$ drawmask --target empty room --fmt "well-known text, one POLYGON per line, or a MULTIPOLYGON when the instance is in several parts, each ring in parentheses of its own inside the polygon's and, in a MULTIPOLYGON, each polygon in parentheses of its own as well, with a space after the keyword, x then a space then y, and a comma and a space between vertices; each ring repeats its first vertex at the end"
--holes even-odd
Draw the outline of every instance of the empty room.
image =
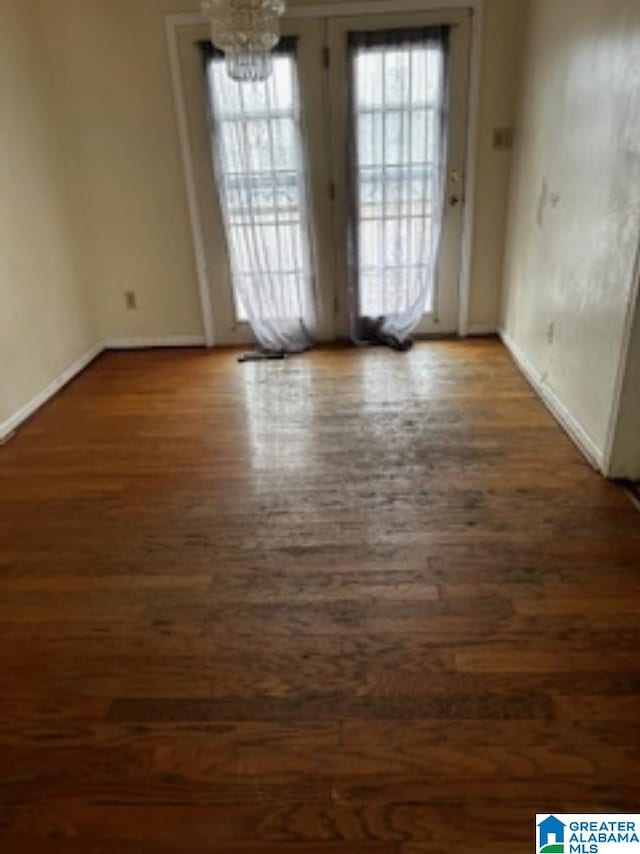
POLYGON ((10 854, 526 854, 596 854, 640 849, 640 0, 0 0, 0 710, 0 851, 10 854))

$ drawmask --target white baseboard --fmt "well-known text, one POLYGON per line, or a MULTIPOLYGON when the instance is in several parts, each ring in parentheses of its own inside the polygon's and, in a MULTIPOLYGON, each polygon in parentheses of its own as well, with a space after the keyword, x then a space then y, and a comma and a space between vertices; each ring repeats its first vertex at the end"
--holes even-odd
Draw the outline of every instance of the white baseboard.
POLYGON ((467 335, 468 337, 479 336, 489 336, 498 334, 498 327, 494 324, 473 324, 468 327, 467 335))
POLYGON ((105 340, 104 347, 107 349, 132 349, 184 347, 199 347, 206 346, 206 341, 204 336, 188 336, 168 336, 143 338, 113 338, 105 340))
POLYGON ((102 343, 98 343, 75 361, 40 392, 5 421, 0 424, 0 443, 6 442, 20 425, 31 416, 44 404, 86 367, 103 351, 104 347, 102 343))
POLYGON ((540 397, 552 414, 585 456, 589 463, 600 471, 604 471, 605 464, 604 453, 585 429, 570 412, 552 389, 548 385, 540 373, 530 361, 524 353, 504 330, 499 330, 499 335, 517 365, 534 390, 540 397))

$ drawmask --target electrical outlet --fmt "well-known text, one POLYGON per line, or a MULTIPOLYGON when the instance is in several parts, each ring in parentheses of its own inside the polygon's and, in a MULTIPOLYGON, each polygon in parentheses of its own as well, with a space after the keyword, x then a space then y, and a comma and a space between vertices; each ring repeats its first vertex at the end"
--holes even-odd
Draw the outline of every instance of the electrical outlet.
POLYGON ((514 128, 495 128, 493 131, 493 150, 509 150, 513 148, 514 140, 514 128))
POLYGON ((128 310, 137 310, 138 306, 136 293, 133 291, 125 291, 125 300, 126 306, 128 310))

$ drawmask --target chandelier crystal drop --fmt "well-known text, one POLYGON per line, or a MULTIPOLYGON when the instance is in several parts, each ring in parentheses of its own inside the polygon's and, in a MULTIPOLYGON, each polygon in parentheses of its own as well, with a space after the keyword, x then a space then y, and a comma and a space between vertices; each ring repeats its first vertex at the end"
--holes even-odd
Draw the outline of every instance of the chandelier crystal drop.
POLYGON ((210 20, 212 42, 215 47, 224 52, 229 76, 236 81, 256 81, 268 79, 272 71, 272 51, 277 45, 280 39, 280 19, 286 8, 286 0, 201 0, 202 13, 210 20))

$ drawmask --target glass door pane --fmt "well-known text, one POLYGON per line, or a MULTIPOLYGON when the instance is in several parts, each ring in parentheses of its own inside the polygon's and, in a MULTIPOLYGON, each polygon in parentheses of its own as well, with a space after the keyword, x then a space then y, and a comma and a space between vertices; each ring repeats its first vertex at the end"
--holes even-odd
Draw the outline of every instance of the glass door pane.
POLYGON ((352 102, 354 141, 355 242, 358 307, 358 316, 371 318, 406 311, 419 300, 418 315, 434 313, 435 303, 436 268, 440 243, 446 151, 445 137, 446 81, 446 30, 441 28, 349 33, 349 48, 353 85, 352 102))
POLYGON ((236 321, 248 321, 250 314, 248 300, 264 319, 300 318, 313 325, 313 282, 306 203, 305 158, 301 127, 301 113, 294 38, 282 40, 273 62, 273 73, 266 81, 237 83, 229 77, 222 54, 211 54, 207 64, 217 185, 224 222, 230 262, 236 321))

